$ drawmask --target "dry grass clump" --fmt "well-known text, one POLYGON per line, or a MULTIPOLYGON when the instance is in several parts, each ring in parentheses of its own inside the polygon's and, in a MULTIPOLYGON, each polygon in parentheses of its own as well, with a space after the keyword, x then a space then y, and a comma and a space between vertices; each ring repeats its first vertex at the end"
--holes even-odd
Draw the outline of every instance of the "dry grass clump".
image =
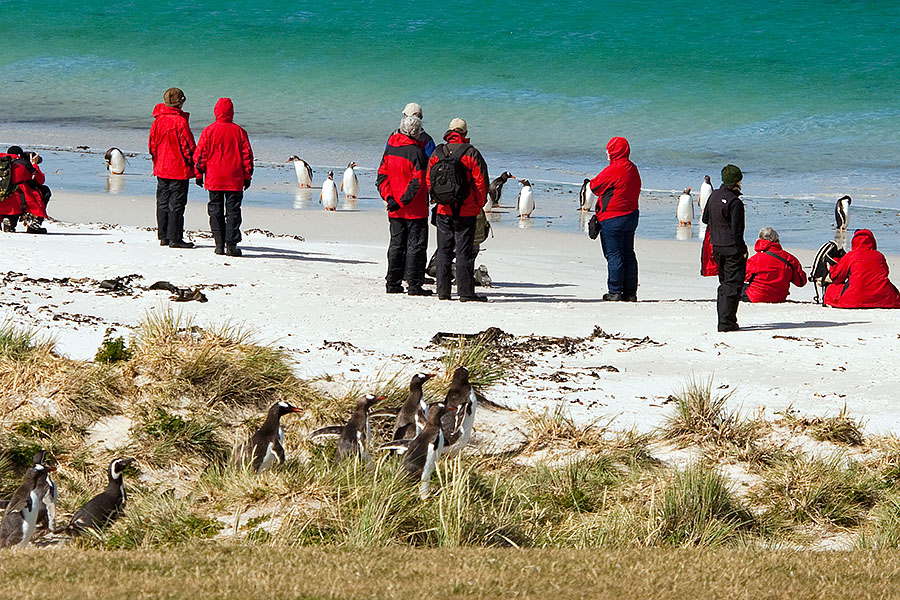
POLYGON ((859 538, 858 543, 861 548, 884 549, 900 549, 900 494, 895 492, 884 499, 872 510, 872 520, 864 529, 859 538))
POLYGON ((501 381, 505 375, 506 365, 506 360, 494 352, 494 347, 488 342, 477 339, 467 339, 460 336, 456 341, 447 343, 447 352, 442 361, 444 369, 442 376, 445 391, 456 368, 463 366, 469 370, 469 382, 476 388, 487 388, 501 381))
POLYGON ((762 423, 758 420, 743 420, 737 410, 729 410, 726 406, 734 391, 721 395, 714 395, 712 378, 704 382, 690 381, 678 395, 674 414, 668 417, 661 429, 664 438, 674 440, 686 445, 692 443, 722 445, 732 445, 738 447, 746 447, 758 440, 761 434, 762 423))
POLYGON ((837 415, 825 417, 799 417, 791 407, 778 414, 782 415, 779 423, 786 425, 793 431, 803 431, 818 441, 822 441, 850 446, 861 446, 864 442, 863 431, 863 424, 850 417, 846 404, 837 415))
POLYGON ((193 418, 167 412, 164 408, 158 407, 148 410, 139 421, 132 434, 139 446, 138 453, 141 458, 156 466, 164 466, 174 463, 185 463, 189 457, 196 456, 206 462, 221 463, 225 458, 228 445, 220 434, 221 422, 207 415, 193 418))
POLYGON ((546 407, 540 414, 530 411, 525 414, 529 428, 528 435, 530 449, 534 450, 562 443, 577 448, 601 445, 608 430, 608 423, 602 426, 598 420, 584 424, 578 424, 567 410, 565 405, 561 402, 551 409, 546 407))

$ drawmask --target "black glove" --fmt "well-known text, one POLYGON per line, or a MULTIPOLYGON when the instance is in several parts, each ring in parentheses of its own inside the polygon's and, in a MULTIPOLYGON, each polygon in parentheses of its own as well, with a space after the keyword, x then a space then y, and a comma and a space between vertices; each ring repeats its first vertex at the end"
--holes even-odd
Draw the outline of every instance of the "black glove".
POLYGON ((251 184, 251 179, 245 179, 244 182, 243 188, 245 190, 249 188, 251 184))
POLYGON ((202 176, 198 176, 195 181, 197 186, 198 186, 202 188, 204 183, 204 180, 202 176))
POLYGON ((392 197, 387 198, 387 208, 389 212, 398 211, 402 209, 402 205, 401 205, 392 197))

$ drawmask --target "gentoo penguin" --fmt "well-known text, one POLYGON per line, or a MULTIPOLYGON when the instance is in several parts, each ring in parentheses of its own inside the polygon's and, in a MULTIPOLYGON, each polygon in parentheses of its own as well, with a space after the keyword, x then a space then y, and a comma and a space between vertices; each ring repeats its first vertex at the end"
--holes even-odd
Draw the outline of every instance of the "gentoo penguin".
POLYGON ((534 210, 535 206, 533 195, 533 191, 530 183, 526 178, 520 181, 522 187, 519 194, 517 207, 520 218, 529 218, 534 210))
POLYGON ((49 469, 45 463, 46 452, 42 450, 36 453, 33 458, 33 463, 36 468, 39 464, 47 470, 47 492, 40 498, 41 506, 38 514, 37 527, 47 529, 52 532, 56 529, 55 519, 56 513, 56 506, 58 495, 58 489, 50 474, 54 469, 49 469))
POLYGON ((422 386, 425 382, 434 377, 434 374, 426 374, 418 373, 411 378, 408 397, 398 413, 395 423, 392 438, 393 440, 413 438, 423 429, 428 412, 428 408, 424 401, 422 386))
POLYGON ((298 182, 300 188, 312 188, 312 182, 313 172, 310 165, 307 162, 295 155, 292 155, 286 162, 291 163, 293 161, 298 182))
POLYGON ((302 409, 283 402, 277 402, 271 406, 263 423, 244 445, 238 455, 239 460, 248 465, 256 472, 261 472, 271 467, 276 463, 284 463, 285 457, 283 446, 283 432, 280 422, 282 416, 291 413, 301 413, 302 409))
POLYGON ((489 201, 485 208, 487 210, 500 206, 502 191, 504 185, 508 179, 516 179, 510 172, 506 171, 496 178, 490 183, 488 191, 489 201))
POLYGON ((115 147, 112 147, 106 151, 104 156, 107 168, 112 174, 117 175, 123 174, 126 166, 126 160, 125 156, 121 150, 115 147))
POLYGON ((333 171, 330 171, 327 178, 323 184, 320 194, 320 203, 322 203, 326 211, 336 211, 338 203, 338 191, 333 179, 333 171))
POLYGON ((115 520, 124 510, 127 498, 123 480, 123 471, 133 462, 134 458, 115 458, 108 467, 108 484, 104 491, 92 498, 75 512, 67 529, 72 532, 79 532, 88 529, 98 529, 115 520))
POLYGON ((430 483, 431 477, 441 456, 445 451, 445 441, 441 423, 444 416, 456 411, 457 407, 449 407, 444 403, 437 403, 429 406, 428 417, 423 428, 412 440, 406 439, 397 440, 381 446, 381 449, 388 449, 395 450, 403 455, 401 465, 411 477, 420 481, 419 494, 423 499, 427 497, 430 491, 430 483))
POLYGON ((358 195, 359 185, 358 178, 353 168, 359 165, 355 162, 350 162, 344 172, 340 190, 345 193, 345 199, 356 199, 358 195))
POLYGON ((691 194, 691 187, 687 187, 680 196, 677 204, 676 215, 679 222, 679 226, 690 226, 694 217, 694 213, 693 202, 691 194))
POLYGON ((713 187, 711 183, 710 177, 711 176, 707 175, 704 177, 704 181, 701 185, 698 201, 698 203, 701 215, 702 215, 709 197, 713 191, 713 187))
POLYGON ((478 403, 477 394, 469 382, 469 370, 464 367, 458 367, 454 372, 444 403, 451 409, 456 409, 456 413, 446 415, 440 420, 448 452, 451 456, 455 455, 467 445, 471 438, 473 432, 475 413, 478 403))
POLYGON ((590 179, 585 178, 581 187, 579 194, 579 198, 580 206, 579 210, 584 211, 590 211, 595 208, 597 197, 593 192, 590 186, 590 179))
POLYGON ((849 223, 849 212, 852 201, 850 196, 845 195, 836 202, 835 209, 835 218, 836 228, 840 230, 847 230, 849 223))
POLYGON ((56 469, 38 464, 28 469, 25 474, 23 482, 14 493, 7 506, 0 521, 0 548, 7 547, 24 547, 31 539, 36 529, 36 524, 42 503, 42 499, 48 490, 47 473, 56 469))
POLYGON ((334 461, 339 462, 349 457, 358 456, 364 460, 368 460, 368 442, 371 436, 369 417, 369 409, 376 403, 387 398, 383 396, 376 396, 368 394, 358 401, 355 409, 350 418, 344 426, 323 427, 312 432, 307 438, 311 439, 328 436, 338 436, 338 442, 334 456, 334 461))

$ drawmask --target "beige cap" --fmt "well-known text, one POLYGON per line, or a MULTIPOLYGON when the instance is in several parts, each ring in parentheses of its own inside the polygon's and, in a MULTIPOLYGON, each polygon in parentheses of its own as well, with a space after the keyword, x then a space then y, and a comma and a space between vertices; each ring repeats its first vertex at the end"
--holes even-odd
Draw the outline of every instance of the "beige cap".
POLYGON ((423 115, 421 106, 417 103, 411 102, 406 105, 402 112, 403 116, 417 116, 421 119, 423 115))
POLYGON ((182 106, 186 99, 182 90, 176 87, 171 87, 164 94, 164 103, 170 107, 177 107, 182 106))
POLYGON ((466 121, 461 118, 453 118, 449 124, 448 129, 457 131, 463 135, 467 135, 468 130, 466 121))

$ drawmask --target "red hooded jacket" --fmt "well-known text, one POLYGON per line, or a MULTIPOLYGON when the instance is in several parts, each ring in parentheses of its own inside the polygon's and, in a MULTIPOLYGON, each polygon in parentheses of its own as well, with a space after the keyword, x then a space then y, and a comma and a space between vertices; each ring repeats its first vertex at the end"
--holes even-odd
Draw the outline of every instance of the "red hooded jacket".
POLYGON ((609 154, 610 164, 593 179, 590 183, 591 190, 598 198, 595 210, 597 218, 601 221, 630 214, 638 210, 638 200, 641 188, 641 180, 638 169, 630 159, 630 147, 626 139, 622 137, 613 137, 608 143, 606 148, 609 154))
MULTIPOLYGON (((481 154, 474 146, 470 146, 460 160, 466 168, 469 174, 469 195, 462 204, 459 211, 460 217, 478 216, 486 202, 489 182, 487 166, 481 154)), ((451 151, 457 148, 456 144, 467 144, 471 141, 455 130, 448 130, 444 136, 445 144, 451 151)), ((426 175, 426 182, 430 188, 430 170, 443 154, 439 146, 431 156, 426 175)), ((449 205, 437 205, 437 212, 441 215, 451 216, 455 213, 449 205)))
POLYGON ((0 154, 0 156, 11 156, 14 160, 12 167, 12 179, 17 188, 10 196, 0 202, 0 215, 7 216, 29 213, 37 217, 48 217, 39 186, 44 184, 45 176, 37 165, 24 166, 24 159, 15 155, 0 154))
POLYGON ((404 134, 398 132, 391 135, 378 170, 376 184, 383 199, 387 202, 390 197, 402 206, 400 210, 389 211, 389 218, 420 219, 428 217, 428 191, 425 170, 428 160, 427 156, 420 143, 404 134))
POLYGON ((162 178, 184 180, 194 177, 193 155, 195 148, 195 140, 188 123, 189 114, 176 107, 169 107, 162 103, 158 103, 153 111, 154 122, 151 127, 148 146, 153 162, 153 175, 162 178))
POLYGON ((701 276, 717 276, 719 271, 718 268, 718 264, 715 259, 713 246, 711 242, 711 235, 708 227, 705 232, 704 238, 701 249, 701 267, 700 272, 701 276))
POLYGON ((888 278, 889 269, 884 255, 877 250, 875 238, 870 230, 862 229, 856 231, 852 240, 852 250, 846 254, 830 270, 832 282, 825 291, 824 304, 839 308, 900 308, 900 293, 888 278))
POLYGON ((204 176, 204 188, 213 191, 243 191, 244 181, 252 178, 254 157, 247 133, 243 128, 233 123, 234 110, 232 101, 228 98, 220 98, 214 107, 215 122, 204 129, 194 154, 194 160, 198 174, 204 176))
POLYGON ((789 294, 790 283, 802 288, 807 282, 807 277, 796 257, 781 248, 780 243, 762 239, 758 239, 755 244, 756 253, 747 261, 745 281, 751 282, 746 291, 751 302, 758 303, 775 303, 784 302, 789 294), (767 253, 771 253, 781 258, 776 257, 767 253))

